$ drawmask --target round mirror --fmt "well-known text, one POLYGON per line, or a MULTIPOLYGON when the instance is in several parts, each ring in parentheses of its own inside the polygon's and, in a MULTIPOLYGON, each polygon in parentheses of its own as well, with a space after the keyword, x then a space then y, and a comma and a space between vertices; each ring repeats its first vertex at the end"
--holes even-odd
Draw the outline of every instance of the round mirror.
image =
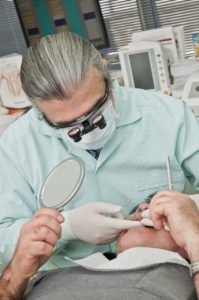
POLYGON ((40 196, 40 203, 41 207, 53 208, 55 209, 62 210, 63 206, 70 201, 80 188, 82 181, 84 177, 84 166, 83 162, 79 159, 75 157, 68 159, 63 161, 52 170, 45 181, 41 189, 40 196))

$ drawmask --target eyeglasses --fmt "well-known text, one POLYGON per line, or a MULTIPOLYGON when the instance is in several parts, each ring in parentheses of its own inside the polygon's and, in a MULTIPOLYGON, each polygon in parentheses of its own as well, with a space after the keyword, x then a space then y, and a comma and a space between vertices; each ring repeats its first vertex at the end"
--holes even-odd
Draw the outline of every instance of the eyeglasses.
POLYGON ((52 122, 43 114, 43 117, 48 124, 49 125, 54 128, 59 129, 63 128, 72 127, 78 125, 91 118, 99 109, 103 107, 103 106, 107 101, 109 97, 109 92, 108 83, 105 79, 105 95, 97 101, 97 102, 89 111, 79 118, 76 119, 72 121, 61 122, 56 124, 52 122))

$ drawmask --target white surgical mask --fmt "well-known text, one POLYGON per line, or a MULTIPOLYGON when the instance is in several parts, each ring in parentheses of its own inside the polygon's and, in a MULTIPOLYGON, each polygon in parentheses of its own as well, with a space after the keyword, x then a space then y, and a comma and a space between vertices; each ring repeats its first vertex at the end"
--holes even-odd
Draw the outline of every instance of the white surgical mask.
MULTIPOLYGON (((83 135, 81 140, 78 142, 74 142, 68 135, 68 131, 72 128, 63 129, 62 133, 61 134, 63 139, 69 141, 69 142, 77 147, 87 150, 89 150, 94 149, 92 150, 100 149, 110 140, 114 133, 116 128, 116 123, 117 115, 114 109, 113 105, 111 101, 108 101, 103 110, 101 113, 103 115, 106 122, 106 126, 102 129, 96 128, 88 133, 83 135)), ((82 130, 83 126, 77 126, 82 130)))

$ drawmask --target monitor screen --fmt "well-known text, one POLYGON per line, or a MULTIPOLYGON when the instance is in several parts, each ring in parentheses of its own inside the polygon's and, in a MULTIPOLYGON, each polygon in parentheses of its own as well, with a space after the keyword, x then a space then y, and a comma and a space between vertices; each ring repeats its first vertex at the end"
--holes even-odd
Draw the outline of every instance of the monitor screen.
POLYGON ((149 51, 145 52, 130 54, 129 57, 130 65, 135 87, 137 88, 146 89, 155 89, 155 87, 152 74, 151 66, 149 56, 149 51))

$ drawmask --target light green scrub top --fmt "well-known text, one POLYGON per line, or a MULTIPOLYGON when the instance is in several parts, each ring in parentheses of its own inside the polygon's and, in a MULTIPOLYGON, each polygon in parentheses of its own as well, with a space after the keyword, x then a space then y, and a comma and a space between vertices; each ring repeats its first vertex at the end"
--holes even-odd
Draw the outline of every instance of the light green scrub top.
MULTIPOLYGON (((166 165, 166 159, 169 154, 171 162, 171 175, 175 190, 184 191, 184 174, 199 191, 199 127, 198 122, 184 102, 158 93, 136 89, 121 87, 115 83, 114 85, 115 109, 119 116, 117 120, 117 127, 113 136, 101 150, 98 160, 86 151, 71 144, 63 138, 62 131, 51 128, 38 115, 34 109, 31 110, 9 126, 0 140, 0 260, 2 268, 8 263, 12 256, 22 225, 29 220, 39 207, 38 199, 42 184, 52 169, 63 160, 75 156, 79 157, 85 163, 85 178, 80 189, 70 203, 65 206, 64 210, 69 210, 89 202, 97 201, 113 203, 122 206, 124 216, 130 213, 131 209, 152 193, 164 189, 168 189, 168 183, 166 165)), ((115 245, 96 246, 78 240, 68 241, 59 240, 54 253, 42 269, 49 269, 72 265, 63 257, 66 255, 73 259, 79 259, 98 251, 102 252, 115 251, 115 245)))

